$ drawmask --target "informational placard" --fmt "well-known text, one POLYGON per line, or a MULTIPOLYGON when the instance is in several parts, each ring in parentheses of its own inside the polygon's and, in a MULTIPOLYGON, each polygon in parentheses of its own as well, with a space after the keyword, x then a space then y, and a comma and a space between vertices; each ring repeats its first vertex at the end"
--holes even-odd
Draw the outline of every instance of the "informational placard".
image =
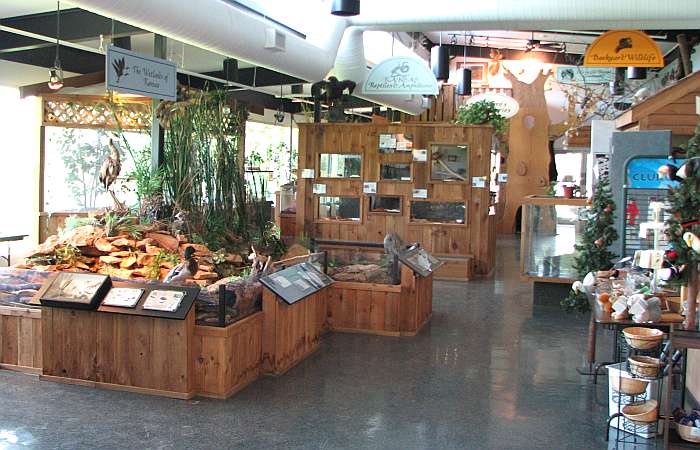
POLYGON ((412 192, 412 196, 413 198, 426 199, 428 198, 428 190, 426 189, 413 189, 412 192))
POLYGON ((150 292, 143 305, 143 309, 168 312, 174 312, 179 308, 180 304, 185 297, 185 291, 169 290, 154 290, 150 292))
POLYGON ((392 134, 379 134, 379 147, 380 153, 390 153, 396 150, 396 137, 392 134))
POLYGON ((107 89, 136 94, 175 102, 177 80, 175 64, 167 60, 139 54, 134 52, 110 45, 107 49, 105 61, 106 85, 107 89))
POLYGON ((564 83, 589 84, 607 84, 615 80, 615 76, 614 68, 608 67, 593 67, 571 66, 558 66, 556 72, 557 81, 564 83))
POLYGON ((363 185, 363 193, 368 194, 376 194, 377 192, 377 182, 364 182, 363 185))
POLYGON ((325 194, 326 192, 326 185, 324 184, 314 184, 313 187, 313 193, 316 194, 325 194))
POLYGON ((129 308, 135 307, 143 294, 144 289, 136 288, 123 288, 113 287, 108 293, 103 301, 102 305, 129 308))
POLYGON ((398 256, 400 261, 411 269, 416 273, 424 277, 428 276, 443 264, 443 262, 433 256, 420 246, 416 246, 400 252, 398 256))
POLYGON ((316 176, 315 175, 314 169, 302 169, 302 178, 305 179, 312 179, 316 176))
POLYGON ((486 177, 482 176, 474 176, 476 177, 472 177, 472 187, 477 188, 485 188, 486 186, 486 177))
POLYGON ((499 173, 498 176, 498 182, 501 183, 507 183, 508 179, 508 174, 506 173, 499 173))
POLYGON ((110 277, 105 275, 82 273, 64 272, 60 272, 55 278, 47 280, 45 284, 39 292, 38 296, 42 305, 80 309, 92 309, 96 308, 108 292, 112 285, 110 277))
POLYGON ((408 134, 379 134, 379 153, 409 152, 413 150, 413 143, 412 136, 408 134))
POLYGON ((428 157, 428 153, 427 149, 415 149, 412 151, 413 161, 416 162, 427 162, 428 157))
POLYGON ((280 271, 261 278, 260 282, 288 304, 293 304, 314 293, 319 291, 333 283, 333 279, 317 269, 310 262, 305 262, 288 267, 280 271))

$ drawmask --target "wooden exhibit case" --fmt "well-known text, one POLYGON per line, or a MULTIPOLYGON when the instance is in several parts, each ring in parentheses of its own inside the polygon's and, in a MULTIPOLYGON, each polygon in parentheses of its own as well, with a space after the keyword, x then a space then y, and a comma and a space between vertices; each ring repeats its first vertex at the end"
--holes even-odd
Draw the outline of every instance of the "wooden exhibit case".
POLYGON ((300 124, 299 171, 297 182, 297 196, 296 233, 311 238, 355 241, 382 242, 387 232, 396 232, 406 241, 420 243, 427 251, 446 262, 435 274, 436 278, 467 280, 474 275, 488 276, 494 269, 495 247, 494 216, 489 215, 489 184, 493 128, 489 126, 464 126, 445 124, 418 124, 300 124), (404 145, 392 151, 380 150, 380 139, 389 134, 399 136, 404 145), (377 208, 371 195, 400 198, 377 208), (472 187, 472 177, 483 177, 485 187, 472 187), (461 162, 458 154, 449 153, 449 147, 457 148, 466 159, 461 162), (444 164, 436 169, 437 160, 445 156, 444 164), (413 151, 424 150, 422 158, 413 151), (313 178, 304 178, 312 172, 313 178))
POLYGON ((41 338, 42 334, 41 321, 41 309, 16 306, 2 306, 0 308, 0 368, 5 369, 37 374, 41 373, 42 363, 42 353, 41 338))

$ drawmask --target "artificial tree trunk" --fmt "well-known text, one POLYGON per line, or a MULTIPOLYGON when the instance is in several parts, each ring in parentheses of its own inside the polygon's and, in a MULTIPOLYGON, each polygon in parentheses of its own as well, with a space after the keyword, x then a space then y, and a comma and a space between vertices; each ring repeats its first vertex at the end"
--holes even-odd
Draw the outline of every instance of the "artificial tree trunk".
POLYGON ((697 325, 697 318, 696 305, 698 293, 698 274, 697 265, 693 264, 692 266, 688 283, 687 298, 686 325, 688 329, 695 329, 697 325))

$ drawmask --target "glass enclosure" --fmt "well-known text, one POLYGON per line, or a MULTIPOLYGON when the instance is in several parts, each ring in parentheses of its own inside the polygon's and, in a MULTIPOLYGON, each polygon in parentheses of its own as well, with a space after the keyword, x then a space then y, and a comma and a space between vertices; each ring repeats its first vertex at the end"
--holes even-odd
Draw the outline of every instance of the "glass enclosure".
POLYGON ((586 207, 586 199, 565 199, 553 197, 527 197, 523 206, 523 226, 521 242, 522 275, 529 277, 546 279, 545 281, 555 281, 568 282, 577 278, 577 274, 573 266, 575 249, 574 245, 580 241, 585 225, 582 215, 586 207))
POLYGON ((430 144, 431 173, 430 180, 439 181, 455 181, 466 182, 468 177, 468 167, 469 149, 468 145, 440 144, 430 144))
POLYGON ((391 196, 377 195, 369 196, 370 204, 369 209, 370 213, 383 213, 400 214, 402 211, 401 205, 402 201, 400 196, 391 196))
POLYGON ((466 204, 463 202, 444 202, 422 201, 411 201, 410 221, 414 223, 433 223, 456 224, 462 224, 466 223, 466 204))
POLYGON ((318 219, 323 220, 342 221, 359 222, 361 218, 360 201, 359 197, 324 196, 323 196, 318 196, 318 219))
POLYGON ((360 178, 361 174, 361 156, 357 154, 320 154, 319 159, 319 178, 360 178))
POLYGON ((366 248, 361 246, 343 247, 332 246, 326 247, 320 246, 319 251, 326 251, 328 268, 327 274, 337 281, 386 284, 400 284, 399 263, 393 256, 385 254, 381 248, 366 248))
POLYGON ((296 214, 296 183, 289 183, 284 185, 280 189, 280 205, 276 205, 280 208, 279 209, 282 214, 296 214))
POLYGON ((380 163, 380 180, 403 181, 411 181, 412 178, 411 173, 411 163, 380 163))

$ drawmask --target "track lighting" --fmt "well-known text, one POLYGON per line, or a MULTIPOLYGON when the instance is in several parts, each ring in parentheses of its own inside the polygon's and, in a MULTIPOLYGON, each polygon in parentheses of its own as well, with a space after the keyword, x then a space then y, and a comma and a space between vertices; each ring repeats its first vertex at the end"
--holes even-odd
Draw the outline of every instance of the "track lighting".
POLYGON ((55 58, 53 67, 50 69, 48 85, 49 89, 54 90, 60 90, 64 85, 63 72, 61 66, 59 54, 60 44, 60 0, 57 1, 56 20, 56 37, 55 58))

